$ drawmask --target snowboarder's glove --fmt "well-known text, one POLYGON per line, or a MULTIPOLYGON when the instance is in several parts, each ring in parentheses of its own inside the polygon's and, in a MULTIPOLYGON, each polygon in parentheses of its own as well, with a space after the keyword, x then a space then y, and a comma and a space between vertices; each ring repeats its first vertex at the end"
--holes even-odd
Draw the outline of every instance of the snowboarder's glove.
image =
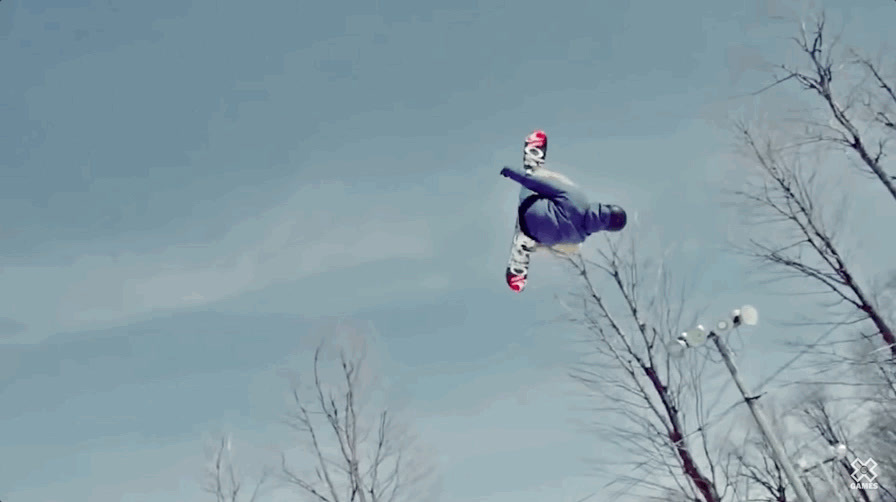
POLYGON ((512 172, 510 168, 505 166, 501 171, 500 174, 505 177, 509 177, 510 173, 512 172))

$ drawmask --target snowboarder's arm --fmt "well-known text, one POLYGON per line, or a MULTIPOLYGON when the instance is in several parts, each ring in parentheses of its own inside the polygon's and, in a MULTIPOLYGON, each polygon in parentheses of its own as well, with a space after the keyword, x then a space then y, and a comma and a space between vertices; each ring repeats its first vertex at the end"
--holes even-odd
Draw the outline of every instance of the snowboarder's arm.
POLYGON ((537 176, 530 176, 520 169, 516 169, 506 166, 501 171, 501 175, 509 178, 519 183, 528 189, 541 195, 552 197, 562 195, 567 191, 565 187, 558 183, 552 180, 537 176))

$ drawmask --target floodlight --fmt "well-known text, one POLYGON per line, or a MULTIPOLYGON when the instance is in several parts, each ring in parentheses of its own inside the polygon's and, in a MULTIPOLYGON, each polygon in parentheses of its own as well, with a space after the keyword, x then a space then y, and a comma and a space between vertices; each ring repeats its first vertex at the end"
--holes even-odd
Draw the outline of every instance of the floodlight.
POLYGON ((686 341, 688 346, 694 346, 702 344, 707 339, 707 333, 705 329, 702 325, 699 325, 695 328, 687 331, 683 333, 680 338, 686 341))
POLYGON ((752 306, 748 305, 744 305, 740 310, 739 316, 741 323, 751 326, 758 324, 758 310, 752 306))
POLYGON ((686 340, 680 338, 668 344, 667 349, 670 356, 675 359, 679 359, 683 357, 686 350, 688 346, 686 340))

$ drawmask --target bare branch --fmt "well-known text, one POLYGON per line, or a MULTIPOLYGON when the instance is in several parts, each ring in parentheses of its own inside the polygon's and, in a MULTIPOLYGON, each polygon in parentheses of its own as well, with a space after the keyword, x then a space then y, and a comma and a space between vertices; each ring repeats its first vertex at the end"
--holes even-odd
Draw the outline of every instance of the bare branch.
POLYGON ((207 474, 208 480, 204 488, 206 492, 213 494, 217 502, 240 502, 244 500, 248 502, 256 502, 262 488, 267 484, 269 477, 266 469, 262 472, 247 500, 240 496, 243 492, 242 479, 237 473, 236 467, 231 456, 231 443, 229 437, 221 437, 213 455, 211 466, 207 474))
MULTIPOLYGON (((802 89, 811 91, 821 99, 831 115, 832 125, 836 125, 836 136, 819 138, 818 139, 840 145, 855 153, 871 174, 880 181, 896 202, 896 177, 887 173, 883 167, 882 160, 885 155, 886 140, 878 140, 876 149, 870 145, 875 142, 865 137, 862 132, 855 116, 850 113, 850 106, 842 104, 832 84, 835 78, 834 59, 832 54, 835 43, 827 44, 825 18, 823 12, 818 18, 812 31, 808 33, 803 25, 800 30, 800 36, 792 39, 808 61, 809 70, 803 71, 785 64, 778 67, 785 72, 785 76, 776 78, 774 83, 758 92, 763 92, 781 83, 791 81, 799 83, 802 89)), ((895 95, 892 88, 884 79, 877 69, 865 59, 860 59, 858 63, 870 71, 880 88, 891 98, 895 95)), ((892 116, 884 109, 874 111, 876 121, 891 130, 896 130, 892 116)))
POLYGON ((396 502, 417 497, 430 476, 421 456, 412 454, 412 444, 402 436, 392 422, 388 411, 383 409, 367 418, 361 405, 362 371, 366 355, 350 355, 341 347, 334 368, 338 368, 339 377, 331 381, 323 376, 323 343, 314 352, 312 371, 313 392, 315 397, 312 408, 301 398, 298 389, 293 388, 294 411, 290 415, 288 424, 310 442, 306 456, 313 466, 313 472, 303 474, 287 464, 286 455, 282 455, 282 472, 286 481, 318 502, 396 502), (328 382, 332 382, 337 386, 330 390, 328 382))
POLYGON ((575 320, 588 330, 592 354, 572 375, 588 389, 611 400, 612 405, 594 410, 603 414, 601 429, 612 442, 642 459, 629 471, 643 474, 629 481, 645 491, 645 496, 656 496, 673 491, 694 500, 719 502, 727 488, 715 467, 716 463, 707 430, 705 403, 700 399, 686 396, 701 394, 698 377, 692 372, 700 365, 685 365, 669 358, 666 346, 677 334, 681 324, 683 299, 675 298, 664 268, 660 265, 653 274, 648 274, 648 267, 639 260, 634 244, 624 248, 608 240, 606 250, 598 252, 597 260, 588 260, 582 257, 565 257, 568 263, 579 278, 584 288, 581 313, 575 320), (697 409, 698 430, 689 432, 684 406, 697 409), (592 273, 603 274, 612 290, 612 295, 599 291, 592 273), (653 481, 650 472, 670 480, 665 484, 653 481), (653 289, 643 288, 649 281, 653 289))
MULTIPOLYGON (((855 276, 835 241, 834 234, 825 226, 816 201, 818 194, 812 189, 812 175, 799 167, 797 161, 789 162, 785 154, 768 139, 761 143, 747 125, 739 125, 740 136, 761 176, 761 181, 754 186, 737 191, 737 195, 755 208, 772 215, 776 218, 761 225, 764 236, 773 235, 770 230, 775 224, 788 229, 793 237, 788 241, 767 243, 756 239, 750 239, 746 254, 785 273, 783 277, 800 278, 823 287, 836 300, 828 307, 837 307, 842 304, 848 305, 855 320, 870 320, 884 344, 896 359, 896 338, 889 323, 855 276)), ((798 159, 801 152, 793 152, 798 159)))

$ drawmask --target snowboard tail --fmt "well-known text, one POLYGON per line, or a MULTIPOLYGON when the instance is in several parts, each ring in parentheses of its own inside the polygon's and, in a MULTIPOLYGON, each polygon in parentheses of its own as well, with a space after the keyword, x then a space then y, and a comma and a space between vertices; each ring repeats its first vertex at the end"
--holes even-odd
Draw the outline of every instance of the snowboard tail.
MULTIPOLYGON (((516 292, 521 292, 526 286, 528 279, 530 257, 537 247, 537 242, 523 232, 517 215, 510 254, 505 273, 505 280, 510 289, 516 292)), ((547 134, 541 130, 535 130, 525 138, 523 152, 523 166, 528 176, 543 167, 546 160, 547 148, 547 134)))

